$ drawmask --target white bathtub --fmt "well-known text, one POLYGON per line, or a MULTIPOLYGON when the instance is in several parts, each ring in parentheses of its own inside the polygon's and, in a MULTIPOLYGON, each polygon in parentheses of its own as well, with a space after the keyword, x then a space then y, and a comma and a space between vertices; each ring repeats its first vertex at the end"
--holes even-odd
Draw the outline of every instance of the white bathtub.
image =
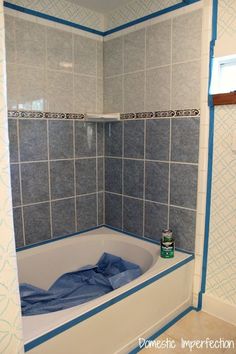
POLYGON ((139 264, 143 272, 141 276, 128 284, 101 297, 87 303, 64 310, 47 314, 23 317, 23 326, 25 349, 31 353, 69 354, 98 354, 127 353, 138 344, 138 338, 150 336, 187 308, 192 305, 192 288, 193 256, 182 252, 176 252, 174 259, 164 259, 160 258, 159 246, 153 243, 117 232, 104 227, 86 233, 66 238, 17 252, 19 278, 19 282, 26 282, 44 288, 48 288, 54 280, 64 273, 75 270, 84 265, 96 263, 104 251, 111 253, 130 261, 139 264))

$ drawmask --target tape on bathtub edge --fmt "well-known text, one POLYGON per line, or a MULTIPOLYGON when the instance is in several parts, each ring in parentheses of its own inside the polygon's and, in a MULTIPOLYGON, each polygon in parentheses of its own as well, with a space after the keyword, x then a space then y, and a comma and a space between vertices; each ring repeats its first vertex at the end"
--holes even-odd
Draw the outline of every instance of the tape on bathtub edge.
MULTIPOLYGON (((25 344, 24 347, 25 352, 26 352, 40 345, 63 332, 69 329, 93 316, 109 307, 114 304, 133 294, 158 280, 172 272, 188 263, 194 259, 194 255, 190 255, 187 258, 179 262, 168 269, 165 270, 140 284, 137 285, 133 288, 126 291, 126 292, 116 296, 115 298, 111 299, 104 303, 98 306, 84 314, 77 317, 77 318, 73 319, 62 325, 52 330, 25 344)), ((191 305, 191 309, 193 308, 191 305)))

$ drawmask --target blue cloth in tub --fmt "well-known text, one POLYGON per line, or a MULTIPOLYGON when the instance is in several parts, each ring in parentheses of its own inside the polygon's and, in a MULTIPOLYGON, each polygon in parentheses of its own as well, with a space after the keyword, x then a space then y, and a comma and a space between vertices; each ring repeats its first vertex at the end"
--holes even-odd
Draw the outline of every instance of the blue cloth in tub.
POLYGON ((111 254, 104 253, 96 265, 83 267, 73 272, 65 273, 56 280, 48 290, 41 289, 32 285, 24 283, 20 284, 21 306, 23 315, 25 316, 42 314, 61 310, 75 306, 92 300, 126 284, 141 275, 141 270, 139 266, 133 263, 126 261, 121 258, 111 254))

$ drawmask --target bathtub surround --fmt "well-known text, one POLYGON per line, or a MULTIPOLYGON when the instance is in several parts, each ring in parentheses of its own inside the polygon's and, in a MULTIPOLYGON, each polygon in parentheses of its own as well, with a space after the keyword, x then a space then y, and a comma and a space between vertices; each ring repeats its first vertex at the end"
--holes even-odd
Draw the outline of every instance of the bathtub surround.
POLYGON ((105 202, 106 209, 105 216, 106 224, 115 228, 141 236, 152 238, 159 241, 161 234, 161 230, 168 227, 172 228, 176 239, 176 246, 189 251, 194 251, 196 208, 198 162, 199 118, 173 118, 137 120, 131 120, 105 125, 105 189, 106 193, 105 202), (191 130, 191 134, 186 133, 191 130))
POLYGON ((9 118, 9 126, 12 186, 14 219, 17 247, 39 242, 54 237, 66 235, 103 224, 103 124, 85 123, 79 120, 37 119, 21 119, 9 118))
POLYGON ((149 118, 142 121, 131 120, 123 123, 107 124, 105 128, 105 214, 106 224, 134 234, 160 240, 161 228, 172 227, 176 238, 176 246, 194 252, 195 238, 199 141, 200 118, 183 118, 176 112, 187 112, 188 107, 200 107, 200 88, 202 9, 191 12, 153 23, 144 23, 136 30, 112 35, 104 40, 104 112, 117 111, 124 112, 127 118, 134 118, 125 112, 137 112, 134 117, 149 118), (153 110, 162 112, 151 114, 153 110))
POLYGON ((81 31, 76 32, 74 29, 69 29, 65 26, 61 29, 52 27, 47 21, 42 24, 37 22, 33 16, 28 19, 5 14, 6 28, 7 70, 8 98, 8 109, 16 110, 65 112, 72 113, 99 112, 103 112, 103 44, 100 37, 93 35, 86 35, 81 31))
POLYGON ((202 17, 202 10, 198 9, 190 13, 186 13, 166 20, 159 21, 154 24, 147 22, 142 24, 142 28, 123 33, 123 31, 105 38, 104 43, 104 111, 107 112, 117 111, 122 112, 139 112, 157 110, 176 110, 200 107, 200 85, 201 51, 202 17))
POLYGON ((192 12, 152 24, 143 24, 143 28, 101 42, 95 35, 88 37, 69 29, 55 28, 48 24, 6 14, 7 37, 9 124, 10 128, 13 195, 17 246, 27 245, 54 237, 66 235, 102 224, 106 218, 106 224, 139 235, 159 239, 160 230, 171 225, 177 230, 177 246, 193 252, 196 208, 196 192, 198 163, 199 97, 199 87, 198 72, 200 64, 201 10, 192 12), (102 111, 104 105, 104 111, 121 111, 121 123, 106 125, 106 149, 101 154, 104 131, 102 126, 82 122, 86 111, 102 111), (27 31, 32 31, 37 46, 34 51, 34 43, 28 43, 27 31), (186 36, 183 23, 193 23, 186 36), (185 78, 183 73, 189 70, 196 76, 185 78), (186 45, 179 53, 177 49, 184 40, 186 45), (187 146, 186 151, 178 147, 179 142, 187 146), (187 230, 187 240, 179 235, 187 230), (87 127, 78 132, 76 126, 87 127), (181 41, 173 35, 177 31, 181 41), (198 67, 197 71, 192 70, 192 65, 198 67), (81 153, 79 145, 86 148, 81 153), (38 80, 32 80, 33 76, 38 75, 38 80), (103 201, 104 188, 107 193, 103 201), (158 93, 158 97, 153 96, 154 91, 158 93), (183 189, 183 180, 187 187, 183 189), (97 144, 95 138, 97 128, 97 144), (112 139, 107 138, 112 133, 112 139))

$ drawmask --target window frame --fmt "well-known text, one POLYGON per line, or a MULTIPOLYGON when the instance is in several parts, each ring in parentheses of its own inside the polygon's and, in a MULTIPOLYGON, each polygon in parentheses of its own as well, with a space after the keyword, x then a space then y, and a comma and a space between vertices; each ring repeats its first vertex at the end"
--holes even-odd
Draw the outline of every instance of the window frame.
POLYGON ((234 91, 228 92, 221 92, 222 88, 220 87, 222 71, 221 70, 223 65, 231 64, 235 64, 236 65, 236 55, 232 55, 232 56, 223 57, 214 59, 212 75, 212 79, 210 92, 211 92, 213 100, 213 104, 216 105, 225 105, 236 104, 236 86, 234 91))

